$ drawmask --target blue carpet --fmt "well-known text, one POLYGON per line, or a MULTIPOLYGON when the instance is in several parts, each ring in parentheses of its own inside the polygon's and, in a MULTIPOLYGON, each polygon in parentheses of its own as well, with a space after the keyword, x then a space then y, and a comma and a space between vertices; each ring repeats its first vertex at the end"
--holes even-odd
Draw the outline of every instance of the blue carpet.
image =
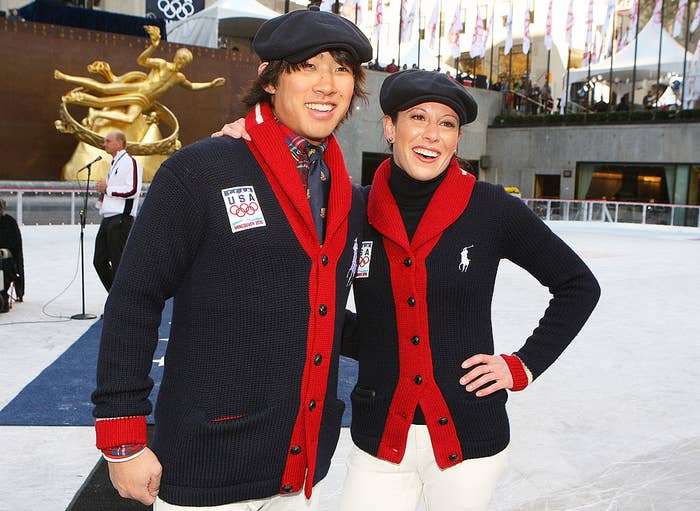
MULTIPOLYGON (((101 319, 95 323, 64 353, 54 362, 46 368, 0 411, 0 425, 63 426, 91 426, 94 422, 90 397, 95 385, 95 373, 102 323, 101 319)), ((151 375, 155 383, 151 398, 155 402, 163 371, 162 361, 165 353, 173 305, 168 301, 164 310, 159 332, 160 341, 155 354, 151 375)), ((357 365, 355 361, 342 357, 340 364, 338 396, 346 402, 346 408, 343 418, 343 426, 349 426, 351 416, 349 395, 355 383, 357 374, 357 365)), ((152 423, 154 419, 150 415, 147 422, 152 423)))

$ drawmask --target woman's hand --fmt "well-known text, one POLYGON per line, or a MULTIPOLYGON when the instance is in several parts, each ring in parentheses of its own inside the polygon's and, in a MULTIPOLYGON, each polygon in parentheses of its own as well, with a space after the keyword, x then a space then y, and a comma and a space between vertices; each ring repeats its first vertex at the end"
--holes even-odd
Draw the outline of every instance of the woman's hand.
POLYGON ((513 386, 513 379, 509 368, 506 362, 501 356, 482 354, 477 354, 467 359, 462 363, 461 367, 465 369, 471 368, 460 380, 460 385, 465 385, 468 392, 472 392, 476 389, 481 389, 476 392, 476 397, 484 397, 502 389, 511 389, 513 386), (487 385, 487 387, 479 388, 487 385))
POLYGON ((216 138, 214 137, 228 136, 237 139, 243 138, 244 140, 251 141, 251 138, 245 128, 245 118, 240 118, 232 123, 225 124, 222 129, 216 132, 212 133, 211 137, 216 138))

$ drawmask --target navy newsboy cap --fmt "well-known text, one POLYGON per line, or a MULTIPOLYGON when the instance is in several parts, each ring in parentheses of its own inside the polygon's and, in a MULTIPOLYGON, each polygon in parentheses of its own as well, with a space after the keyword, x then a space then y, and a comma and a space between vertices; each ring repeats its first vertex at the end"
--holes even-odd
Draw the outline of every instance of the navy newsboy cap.
POLYGON ((366 62, 372 59, 373 51, 370 42, 361 30, 349 20, 335 14, 323 11, 307 10, 297 10, 271 19, 261 25, 253 40, 253 48, 262 61, 283 60, 292 63, 300 63, 323 51, 334 49, 346 50, 359 62, 366 62))
POLYGON ((436 72, 421 70, 407 70, 389 75, 383 82, 380 92, 380 104, 384 114, 391 115, 425 102, 435 102, 444 104, 453 109, 458 116, 461 126, 472 122, 477 118, 478 107, 476 102, 465 87, 444 74, 436 72))

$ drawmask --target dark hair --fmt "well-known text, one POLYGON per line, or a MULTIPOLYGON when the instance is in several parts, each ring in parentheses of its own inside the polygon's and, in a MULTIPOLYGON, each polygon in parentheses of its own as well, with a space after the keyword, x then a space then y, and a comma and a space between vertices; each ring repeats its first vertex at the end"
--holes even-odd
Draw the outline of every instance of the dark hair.
MULTIPOLYGON (((250 110, 258 103, 271 103, 272 95, 263 89, 270 84, 277 88, 280 76, 284 73, 292 73, 301 70, 304 62, 293 64, 283 60, 274 60, 269 62, 267 66, 239 97, 240 101, 250 110)), ((349 118, 356 100, 367 101, 368 94, 365 87, 366 73, 363 67, 346 50, 328 50, 335 61, 350 68, 355 79, 353 97, 344 118, 349 118)))

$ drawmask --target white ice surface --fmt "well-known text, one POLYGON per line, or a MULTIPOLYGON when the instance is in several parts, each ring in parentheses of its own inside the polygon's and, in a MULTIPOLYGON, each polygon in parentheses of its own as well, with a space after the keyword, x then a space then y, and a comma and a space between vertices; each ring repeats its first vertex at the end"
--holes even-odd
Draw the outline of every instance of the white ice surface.
MULTIPOLYGON (((691 228, 551 222, 551 227, 577 250, 598 277, 603 291, 600 303, 580 335, 555 364, 524 392, 511 394, 508 407, 511 423, 510 468, 496 490, 491 508, 495 511, 518 510, 700 510, 700 403, 696 390, 700 376, 700 230, 691 228)), ((0 315, 0 407, 6 405, 18 392, 71 345, 93 321, 61 321, 42 313, 43 306, 67 287, 79 266, 79 227, 71 226, 23 227, 27 289, 24 303, 17 304, 10 313, 0 315)), ((54 511, 65 508, 98 460, 91 427, 0 427, 0 510, 54 511)), ((533 278, 507 261, 501 265, 493 305, 493 319, 497 353, 517 350, 536 324, 550 295, 533 278)), ((106 295, 91 266, 96 226, 88 226, 85 235, 86 311, 100 316, 106 295)), ((336 511, 345 470, 344 463, 351 441, 345 428, 328 477, 322 511, 336 511)), ((64 294, 44 308, 48 314, 65 318, 81 312, 80 272, 64 294)))

